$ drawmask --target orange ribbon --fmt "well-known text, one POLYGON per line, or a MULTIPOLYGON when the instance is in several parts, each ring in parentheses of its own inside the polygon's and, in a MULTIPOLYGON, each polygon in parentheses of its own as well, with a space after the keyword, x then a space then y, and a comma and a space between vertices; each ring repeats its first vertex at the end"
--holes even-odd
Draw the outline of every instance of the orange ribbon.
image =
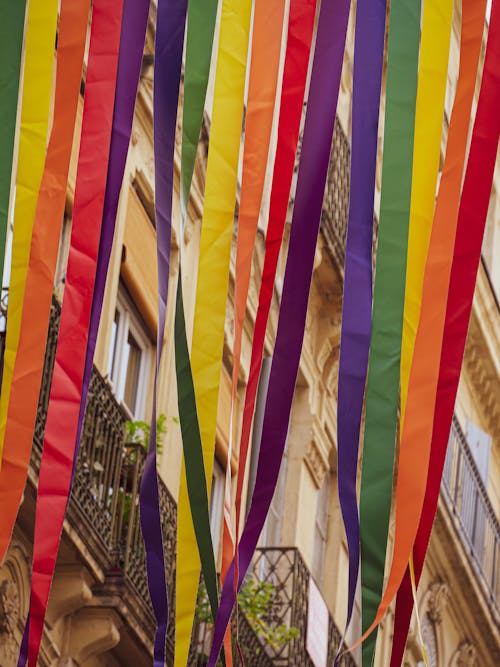
POLYGON ((89 12, 90 0, 67 0, 62 4, 59 27, 54 114, 54 119, 35 213, 18 348, 14 367, 4 440, 3 459, 0 476, 0 563, 6 553, 26 482, 43 369, 54 277, 66 196, 66 190, 80 86, 89 12))

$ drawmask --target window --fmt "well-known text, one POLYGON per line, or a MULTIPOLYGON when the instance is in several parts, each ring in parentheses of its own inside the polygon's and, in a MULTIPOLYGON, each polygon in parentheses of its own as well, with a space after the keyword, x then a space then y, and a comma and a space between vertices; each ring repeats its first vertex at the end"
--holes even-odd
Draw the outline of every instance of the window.
POLYGON ((322 485, 318 492, 315 522, 314 541, 312 569, 312 573, 316 582, 320 587, 322 584, 328 529, 328 508, 330 480, 330 474, 326 474, 322 485))
POLYGON ((145 327, 124 290, 120 289, 118 295, 117 303, 111 333, 111 340, 108 367, 108 376, 116 397, 125 407, 131 418, 140 419, 144 416, 145 402, 150 374, 152 354, 152 346, 147 336, 145 327))
POLYGON ((215 460, 212 475, 212 487, 210 501, 210 526, 215 558, 217 562, 219 551, 224 504, 225 473, 221 465, 215 460))
POLYGON ((488 482, 489 466, 491 454, 491 449, 492 439, 490 435, 485 432, 472 422, 467 420, 466 435, 467 443, 484 485, 487 487, 488 482))

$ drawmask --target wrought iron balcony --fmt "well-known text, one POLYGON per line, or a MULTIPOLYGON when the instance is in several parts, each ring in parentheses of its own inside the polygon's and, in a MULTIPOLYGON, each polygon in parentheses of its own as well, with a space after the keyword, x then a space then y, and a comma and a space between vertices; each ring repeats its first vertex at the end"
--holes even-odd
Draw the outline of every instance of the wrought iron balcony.
MULTIPOLYGON (((108 383, 94 367, 92 372, 75 475, 67 517, 106 576, 105 586, 111 583, 121 595, 127 594, 141 619, 145 619, 144 629, 149 636, 153 637, 154 621, 147 584, 144 548, 139 519, 139 486, 146 455, 142 444, 126 443, 125 430, 127 416, 116 400, 108 383)), ((51 310, 44 369, 36 421, 31 463, 35 484, 39 472, 53 367, 55 359, 61 305, 53 298, 51 310)), ((176 534, 176 503, 160 478, 159 491, 165 549, 166 574, 172 608, 174 601, 176 534)), ((171 623, 166 645, 173 658, 174 627, 171 623)), ((5 307, 0 314, 5 324, 5 307)))
POLYGON ((323 204, 321 223, 321 230, 326 241, 328 248, 342 273, 344 267, 349 205, 350 170, 350 146, 349 141, 343 130, 337 117, 336 119, 327 182, 323 204))
POLYGON ((500 622, 500 525, 492 506, 480 474, 457 418, 454 416, 451 430, 441 487, 443 497, 452 515, 455 526, 474 569, 480 581, 494 615, 500 622))
MULTIPOLYGON (((297 634, 290 641, 281 645, 272 645, 267 647, 267 652, 272 659, 273 666, 282 667, 314 667, 306 649, 306 643, 308 608, 308 594, 311 575, 302 557, 298 548, 267 547, 258 549, 253 564, 253 576, 257 581, 270 584, 273 591, 273 601, 269 611, 268 622, 277 627, 283 626, 297 629, 297 634)), ((328 629, 328 657, 327 664, 332 664, 342 639, 341 633, 330 614, 328 629)), ((347 654, 340 661, 341 667, 355 667, 356 663, 351 655, 347 654)))
MULTIPOLYGON (((246 664, 252 667, 314 667, 306 648, 309 582, 312 577, 297 547, 268 547, 257 549, 253 563, 239 597, 240 603, 238 621, 238 639, 246 664)), ((199 599, 199 615, 193 631, 189 666, 200 667, 206 664, 211 643, 211 628, 208 600, 201 584, 199 599)), ((329 615, 328 632, 328 665, 332 664, 341 641, 341 634, 333 619, 329 615)), ((353 657, 349 653, 340 660, 341 667, 357 667, 353 657)), ((232 622, 233 642, 236 632, 236 614, 232 622)))

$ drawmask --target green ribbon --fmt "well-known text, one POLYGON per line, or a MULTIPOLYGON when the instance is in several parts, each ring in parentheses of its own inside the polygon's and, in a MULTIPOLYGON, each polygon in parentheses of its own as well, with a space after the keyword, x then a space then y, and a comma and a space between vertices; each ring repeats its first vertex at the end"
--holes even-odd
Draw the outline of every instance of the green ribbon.
POLYGON ((3 274, 5 249, 8 221, 14 143, 16 126, 21 59, 26 3, 22 0, 7 0, 1 3, 0 40, 0 148, 0 278, 3 274))
POLYGON ((181 165, 181 224, 184 224, 191 185, 204 108, 209 75, 217 10, 218 0, 189 0, 184 79, 184 96, 182 130, 181 165))
MULTIPOLYGON (((400 364, 412 174, 414 130, 420 33, 421 0, 394 0, 391 4, 388 57, 382 183, 373 311, 373 325, 366 396, 366 411, 360 505, 362 608, 362 627, 364 632, 374 621, 382 594, 391 503, 400 375, 400 364)), ((377 635, 375 630, 363 644, 363 667, 372 666, 377 635)))
MULTIPOLYGON (((197 414, 193 380, 186 332, 183 300, 180 252, 174 328, 179 417, 181 429, 188 492, 194 528, 199 551, 203 575, 213 617, 215 619, 218 607, 218 596, 217 577, 210 526, 208 496, 203 460, 201 436, 197 414)), ((185 64, 181 160, 181 239, 186 216, 207 89, 215 28, 218 0, 190 0, 188 6, 188 17, 185 64)))

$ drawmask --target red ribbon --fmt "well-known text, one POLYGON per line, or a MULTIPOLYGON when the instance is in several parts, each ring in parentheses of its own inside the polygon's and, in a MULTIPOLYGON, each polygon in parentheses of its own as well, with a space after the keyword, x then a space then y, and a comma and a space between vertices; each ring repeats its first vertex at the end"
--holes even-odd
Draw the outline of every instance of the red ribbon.
POLYGON ((73 213, 73 224, 60 328, 45 431, 44 445, 39 477, 34 540, 32 585, 30 605, 28 660, 32 667, 36 666, 47 606, 70 488, 91 308, 101 228, 113 113, 123 0, 93 0, 92 27, 84 103, 81 139, 73 213))
POLYGON ((291 0, 286 50, 283 75, 278 131, 277 151, 275 158, 268 225, 266 239, 266 250, 254 330, 249 377, 246 390, 240 446, 236 498, 236 541, 238 541, 242 492, 252 423, 268 318, 273 292, 274 283, 286 216, 297 147, 314 23, 316 4, 313 0, 291 0))
MULTIPOLYGON (((429 470, 424 504, 413 552, 416 581, 420 580, 438 502, 442 475, 460 375, 476 280, 496 158, 500 129, 500 5, 499 0, 494 0, 481 88, 459 211, 449 289, 435 409, 429 470)), ((410 576, 408 569, 397 597, 391 667, 398 667, 402 661, 413 605, 410 576)), ((462 11, 468 11, 467 2, 462 11)))

